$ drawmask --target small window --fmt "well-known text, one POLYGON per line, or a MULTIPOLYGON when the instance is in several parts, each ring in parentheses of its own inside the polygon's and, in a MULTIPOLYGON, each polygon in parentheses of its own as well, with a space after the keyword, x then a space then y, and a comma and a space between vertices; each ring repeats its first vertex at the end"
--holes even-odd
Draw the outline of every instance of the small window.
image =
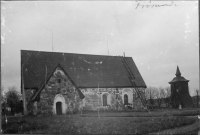
POLYGON ((61 79, 58 79, 57 82, 60 83, 61 83, 61 79))

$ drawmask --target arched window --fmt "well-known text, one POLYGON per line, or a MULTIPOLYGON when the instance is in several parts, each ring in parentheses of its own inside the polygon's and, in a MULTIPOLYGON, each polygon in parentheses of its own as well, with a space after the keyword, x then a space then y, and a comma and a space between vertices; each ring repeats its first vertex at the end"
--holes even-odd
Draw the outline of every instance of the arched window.
POLYGON ((124 105, 128 105, 128 95, 126 93, 124 96, 124 105))
POLYGON ((105 93, 103 96, 103 106, 107 106, 107 95, 105 93))

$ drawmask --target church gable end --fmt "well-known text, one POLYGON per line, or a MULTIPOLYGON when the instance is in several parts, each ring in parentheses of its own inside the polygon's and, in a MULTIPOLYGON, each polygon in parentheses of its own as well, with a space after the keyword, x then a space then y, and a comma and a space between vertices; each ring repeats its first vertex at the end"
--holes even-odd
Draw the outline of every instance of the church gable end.
POLYGON ((56 96, 57 95, 61 95, 64 97, 66 105, 65 110, 62 112, 66 113, 67 112, 69 107, 73 105, 72 109, 74 109, 76 105, 74 104, 78 104, 81 100, 81 99, 79 96, 78 90, 77 90, 75 85, 73 84, 71 80, 65 73, 62 69, 62 68, 58 66, 54 71, 53 73, 46 82, 45 86, 44 87, 41 91, 39 97, 40 95, 40 100, 38 103, 38 110, 50 112, 52 112, 55 114, 56 111, 54 105, 55 105, 54 100, 54 99, 56 96))
POLYGON ((46 84, 45 90, 49 90, 47 91, 52 92, 56 94, 60 94, 60 93, 65 95, 65 94, 75 91, 75 87, 67 76, 64 72, 60 67, 57 67, 56 69, 46 84))

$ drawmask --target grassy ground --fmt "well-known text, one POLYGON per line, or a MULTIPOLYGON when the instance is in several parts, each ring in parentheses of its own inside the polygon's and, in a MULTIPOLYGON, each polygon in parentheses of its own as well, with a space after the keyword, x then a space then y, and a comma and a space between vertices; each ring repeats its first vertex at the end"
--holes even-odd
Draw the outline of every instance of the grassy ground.
MULTIPOLYGON (((34 117, 10 118, 7 120, 11 123, 15 123, 20 121, 24 121, 30 125, 29 128, 24 131, 17 132, 19 133, 29 133, 50 134, 48 133, 55 134, 61 134, 59 133, 65 134, 69 133, 74 134, 146 134, 159 132, 168 129, 172 129, 189 125, 194 124, 198 122, 197 117, 193 117, 183 116, 186 114, 190 114, 194 115, 195 110, 184 110, 181 112, 178 110, 165 111, 158 110, 150 113, 148 112, 100 112, 100 117, 98 117, 98 112, 88 112, 83 114, 67 115, 56 116, 46 117, 34 117), (177 114, 181 114, 178 117, 177 114), (144 117, 138 117, 142 115, 144 117), (173 116, 174 113, 176 116, 173 116), (30 127, 33 126, 33 128, 30 127)), ((196 133, 197 128, 190 130, 186 130, 190 133, 196 133)), ((17 126, 20 126, 19 122, 17 126)))
POLYGON ((169 129, 158 132, 151 133, 151 135, 167 135, 171 134, 176 135, 197 135, 197 134, 199 135, 198 132, 200 133, 200 122, 198 121, 196 121, 196 122, 190 125, 182 126, 178 128, 169 129))
MULTIPOLYGON (((104 111, 100 112, 100 116, 105 117, 157 117, 174 116, 193 116, 200 115, 200 110, 196 109, 184 109, 180 110, 176 109, 156 109, 158 110, 153 110, 149 112, 141 112, 137 111, 119 112, 118 111, 114 112, 104 111)), ((91 111, 89 113, 89 111, 87 112, 82 114, 81 117, 98 117, 98 113, 97 112, 95 113, 91 111)))

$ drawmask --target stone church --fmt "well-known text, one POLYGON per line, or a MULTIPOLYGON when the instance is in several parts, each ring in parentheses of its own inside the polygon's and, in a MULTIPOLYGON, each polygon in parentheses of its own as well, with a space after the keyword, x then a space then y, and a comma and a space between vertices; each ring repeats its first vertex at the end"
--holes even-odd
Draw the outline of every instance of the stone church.
POLYGON ((78 110, 97 110, 101 109, 106 110, 121 110, 129 108, 136 110, 142 109, 144 106, 144 93, 146 85, 136 65, 131 57, 97 55, 79 54, 67 53, 21 50, 21 86, 24 87, 26 99, 26 103, 29 111, 36 107, 36 112, 47 111, 51 112, 54 114, 64 114, 77 111, 78 110))

